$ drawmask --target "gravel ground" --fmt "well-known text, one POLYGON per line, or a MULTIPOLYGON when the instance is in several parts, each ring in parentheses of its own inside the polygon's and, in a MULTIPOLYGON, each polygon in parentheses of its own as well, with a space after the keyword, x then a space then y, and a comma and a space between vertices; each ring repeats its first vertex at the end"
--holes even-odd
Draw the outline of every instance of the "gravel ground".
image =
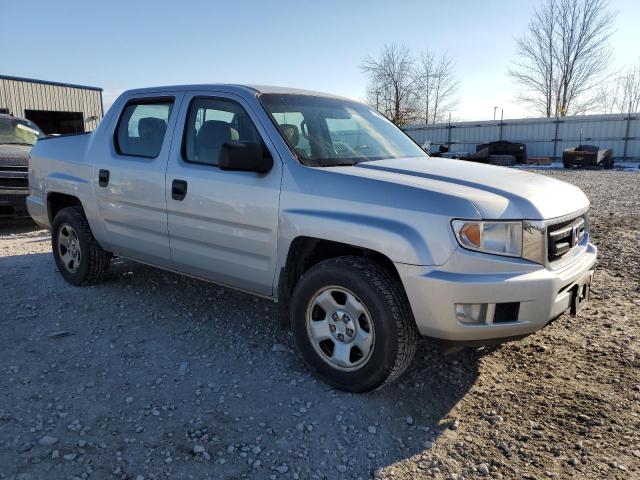
POLYGON ((311 478, 577 478, 640 478, 640 253, 636 226, 640 223, 640 174, 636 172, 543 172, 581 186, 592 200, 592 233, 600 252, 592 299, 581 317, 562 316, 538 334, 498 348, 467 350, 446 358, 424 341, 410 370, 400 381, 372 394, 356 395, 333 391, 310 375, 294 349, 293 338, 277 329, 276 310, 270 302, 137 264, 119 261, 105 283, 89 288, 74 288, 64 283, 51 258, 48 232, 25 226, 4 227, 0 234, 0 465, 0 478, 31 479, 93 478, 150 479, 254 478, 258 479, 311 478))

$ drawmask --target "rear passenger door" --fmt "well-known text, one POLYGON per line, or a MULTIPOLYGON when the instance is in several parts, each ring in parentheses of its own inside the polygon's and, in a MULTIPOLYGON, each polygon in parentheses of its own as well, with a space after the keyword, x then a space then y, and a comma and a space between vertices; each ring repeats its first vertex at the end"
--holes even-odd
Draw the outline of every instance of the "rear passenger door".
POLYGON ((282 173, 281 162, 256 113, 246 101, 234 95, 216 92, 192 92, 186 93, 172 148, 166 176, 168 224, 172 256, 175 268, 183 272, 263 295, 271 295, 276 261, 279 198, 282 173), (265 152, 273 157, 273 168, 267 173, 224 171, 218 168, 218 155, 224 142, 248 142, 262 144, 265 152))
POLYGON ((109 153, 96 160, 96 198, 110 247, 115 253, 158 266, 171 267, 171 261, 167 225, 165 190, 165 176, 172 135, 178 113, 182 94, 164 93, 160 96, 139 95, 128 99, 113 130, 113 137, 109 139, 111 146, 109 153))

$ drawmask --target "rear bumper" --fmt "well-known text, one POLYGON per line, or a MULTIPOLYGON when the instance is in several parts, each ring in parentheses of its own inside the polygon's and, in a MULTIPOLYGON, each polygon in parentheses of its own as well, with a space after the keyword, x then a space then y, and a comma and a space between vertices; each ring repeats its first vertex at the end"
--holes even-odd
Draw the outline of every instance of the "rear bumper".
POLYGON ((26 203, 29 214, 36 224, 46 229, 50 229, 48 213, 46 202, 43 198, 41 192, 32 189, 26 199, 26 203))
POLYGON ((16 219, 29 217, 29 215, 26 204, 26 198, 28 194, 28 190, 16 189, 0 189, 0 219, 16 219))
POLYGON ((493 343, 497 340, 525 336, 538 330, 570 307, 574 287, 592 271, 596 262, 597 248, 589 243, 585 252, 569 264, 557 270, 550 270, 529 261, 474 253, 458 248, 446 264, 438 267, 425 267, 396 264, 409 299, 418 329, 422 335, 455 342, 493 343), (455 303, 487 304, 487 323, 465 324, 456 319, 455 303), (493 323, 493 313, 496 304, 519 303, 514 318, 501 318, 499 323, 493 323))

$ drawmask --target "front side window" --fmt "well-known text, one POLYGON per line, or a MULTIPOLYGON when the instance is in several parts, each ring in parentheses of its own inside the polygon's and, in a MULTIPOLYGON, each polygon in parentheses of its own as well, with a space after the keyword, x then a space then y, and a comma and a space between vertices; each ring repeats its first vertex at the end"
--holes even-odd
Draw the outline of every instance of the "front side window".
POLYGON ((260 100, 277 125, 282 135, 298 158, 304 164, 310 166, 327 166, 348 165, 368 161, 414 157, 428 158, 424 151, 397 127, 369 106, 353 101, 311 95, 275 94, 262 94, 260 100))
POLYGON ((237 102, 229 100, 216 98, 195 98, 191 104, 187 121, 183 146, 183 158, 189 162, 217 166, 221 148, 224 143, 237 142, 262 144, 260 135, 246 111, 237 102))
POLYGON ((154 158, 158 156, 161 150, 173 104, 173 101, 151 101, 146 100, 142 102, 131 102, 126 105, 123 111, 117 128, 116 145, 120 154, 127 155, 154 158))

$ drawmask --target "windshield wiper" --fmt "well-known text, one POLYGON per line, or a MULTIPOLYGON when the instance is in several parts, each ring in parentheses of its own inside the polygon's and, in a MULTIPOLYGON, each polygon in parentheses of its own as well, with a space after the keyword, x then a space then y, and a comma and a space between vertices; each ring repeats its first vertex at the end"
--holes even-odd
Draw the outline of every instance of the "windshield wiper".
POLYGON ((331 159, 322 159, 324 160, 319 160, 319 165, 317 166, 324 167, 330 167, 347 166, 351 166, 355 165, 360 162, 356 160, 350 160, 342 159, 339 161, 335 162, 331 162, 331 159))

